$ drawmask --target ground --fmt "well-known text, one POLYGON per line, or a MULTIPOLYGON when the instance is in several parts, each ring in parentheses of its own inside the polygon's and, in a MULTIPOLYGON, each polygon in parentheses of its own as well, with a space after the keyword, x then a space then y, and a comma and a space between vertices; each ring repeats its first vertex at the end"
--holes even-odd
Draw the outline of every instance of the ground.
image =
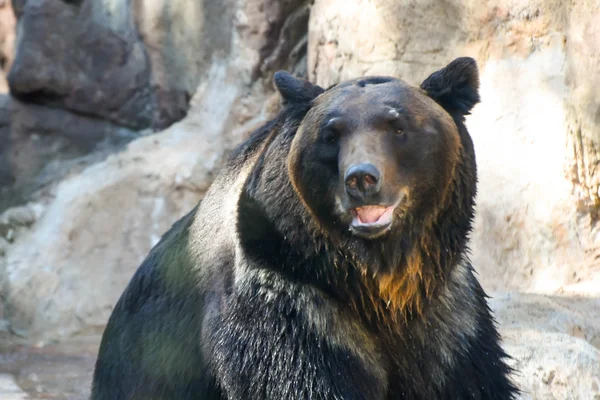
POLYGON ((22 346, 0 353, 0 399, 5 400, 80 400, 88 398, 93 368, 101 336, 97 335, 57 344, 50 344, 42 346, 22 346))

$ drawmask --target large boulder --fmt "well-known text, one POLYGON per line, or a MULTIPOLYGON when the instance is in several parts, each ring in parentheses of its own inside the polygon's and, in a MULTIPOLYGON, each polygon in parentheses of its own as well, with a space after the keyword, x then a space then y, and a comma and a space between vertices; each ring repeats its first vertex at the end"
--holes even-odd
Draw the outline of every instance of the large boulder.
POLYGON ((600 319, 600 298, 595 298, 554 296, 514 293, 495 296, 490 302, 499 323, 505 349, 513 358, 512 366, 516 369, 515 380, 523 392, 523 399, 600 399, 600 319))
MULTIPOLYGON (((11 331, 22 336, 34 338, 38 335, 61 337, 103 325, 116 298, 149 249, 176 218, 187 212, 200 198, 199 189, 188 183, 193 171, 202 176, 213 167, 220 151, 211 146, 203 146, 206 136, 196 135, 189 121, 176 124, 166 132, 135 141, 123 152, 87 168, 79 174, 66 179, 58 185, 55 196, 48 205, 29 204, 26 208, 42 210, 30 224, 31 230, 16 230, 6 239, 13 242, 6 251, 4 268, 8 281, 5 286, 5 316, 10 322, 11 331)), ((9 209, 3 215, 12 215, 14 209, 9 209)))
POLYGON ((94 1, 14 0, 13 5, 18 21, 16 53, 8 77, 11 92, 25 102, 36 102, 66 109, 72 112, 104 119, 131 129, 155 128, 162 129, 186 115, 190 98, 197 88, 200 78, 208 70, 213 56, 228 54, 232 32, 232 1, 214 2, 191 1, 185 2, 138 0, 117 2, 104 0, 94 1))
POLYGON ((151 126, 153 117, 152 92, 150 85, 151 68, 146 55, 143 43, 137 33, 134 17, 129 2, 67 2, 52 0, 14 0, 13 7, 18 18, 17 43, 15 56, 8 78, 11 93, 24 101, 48 104, 82 114, 99 117, 130 128, 139 129, 151 126))
MULTIPOLYGON (((0 119, 0 211, 29 199, 40 187, 40 181, 46 180, 48 165, 64 160, 73 160, 98 149, 102 144, 122 144, 149 130, 160 130, 183 118, 187 112, 190 100, 202 77, 207 78, 213 56, 223 57, 228 53, 232 32, 232 6, 226 2, 218 2, 213 5, 200 1, 176 2, 140 0, 120 2, 99 1, 14 0, 13 5, 17 20, 17 30, 10 2, 0 3, 0 65, 8 74, 8 81, 14 101, 0 101, 0 111, 11 108, 8 124, 11 130, 6 132, 4 117, 0 119), (17 32, 16 53, 11 47, 17 32)), ((56 179, 64 176, 68 169, 62 168, 62 174, 50 174, 56 179)))

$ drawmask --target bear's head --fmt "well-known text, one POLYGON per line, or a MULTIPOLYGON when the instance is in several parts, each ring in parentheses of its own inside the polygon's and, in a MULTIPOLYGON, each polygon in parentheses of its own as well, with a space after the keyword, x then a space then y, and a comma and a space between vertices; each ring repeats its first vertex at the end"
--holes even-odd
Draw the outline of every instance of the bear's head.
POLYGON ((464 117, 479 100, 477 66, 472 58, 460 58, 429 76, 418 88, 393 77, 367 77, 344 82, 326 90, 283 72, 276 73, 274 82, 281 95, 284 107, 280 117, 266 126, 258 136, 266 134, 262 153, 246 185, 240 209, 245 216, 239 226, 245 245, 250 251, 262 253, 272 259, 277 255, 277 265, 291 264, 294 277, 323 282, 324 287, 340 280, 326 274, 348 274, 355 270, 370 280, 368 296, 399 306, 418 306, 439 284, 464 255, 472 223, 476 182, 476 167, 472 141, 464 124, 464 117), (312 261, 300 268, 296 262, 287 263, 286 256, 295 251, 306 259, 320 255, 340 257, 324 264, 339 266, 330 271, 312 261))
POLYGON ((312 86, 280 72, 275 81, 285 99, 290 102, 311 99, 312 105, 297 130, 288 157, 288 168, 292 183, 306 206, 328 231, 339 229, 345 230, 364 240, 377 240, 401 228, 409 219, 424 223, 433 221, 449 201, 456 180, 457 166, 461 163, 465 137, 461 138, 462 118, 478 101, 478 75, 475 61, 469 58, 460 58, 432 75, 418 88, 392 77, 368 77, 345 82, 321 93, 312 86))

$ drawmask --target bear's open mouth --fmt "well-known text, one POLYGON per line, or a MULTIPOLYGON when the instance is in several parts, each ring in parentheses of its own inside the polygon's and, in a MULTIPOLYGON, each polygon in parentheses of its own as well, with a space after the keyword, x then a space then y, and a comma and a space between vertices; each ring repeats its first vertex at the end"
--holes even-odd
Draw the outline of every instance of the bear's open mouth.
POLYGON ((351 211, 354 217, 351 225, 359 225, 380 226, 389 224, 392 220, 393 212, 395 207, 375 206, 366 206, 362 207, 356 208, 351 211))
POLYGON ((367 205, 363 205, 352 208, 346 208, 347 212, 353 217, 349 227, 351 232, 358 236, 368 239, 374 239, 379 237, 389 231, 392 226, 395 217, 401 215, 402 211, 398 212, 399 208, 402 204, 406 202, 406 196, 404 192, 401 192, 396 202, 392 205, 387 204, 367 205))
POLYGON ((395 206, 363 206, 351 210, 353 218, 350 228, 356 235, 369 239, 375 239, 388 231, 392 223, 395 206))

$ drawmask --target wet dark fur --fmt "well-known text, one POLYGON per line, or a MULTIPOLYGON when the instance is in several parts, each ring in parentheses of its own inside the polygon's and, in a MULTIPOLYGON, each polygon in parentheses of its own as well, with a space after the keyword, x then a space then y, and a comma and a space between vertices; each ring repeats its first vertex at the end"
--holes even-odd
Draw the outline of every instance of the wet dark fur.
MULTIPOLYGON (((237 202, 237 226, 227 226, 206 235, 232 234, 239 245, 239 253, 229 245, 220 246, 212 265, 198 265, 198 252, 210 250, 190 248, 202 222, 211 217, 201 205, 174 225, 139 268, 115 308, 104 334, 94 376, 92 399, 510 399, 518 392, 508 378, 510 372, 485 296, 467 260, 467 242, 472 223, 477 171, 472 141, 464 125, 464 116, 478 100, 477 82, 461 82, 460 67, 473 68, 471 59, 458 59, 455 68, 423 82, 422 89, 447 110, 458 128, 462 149, 446 200, 424 205, 386 238, 371 242, 357 239, 327 216, 327 206, 308 210, 289 179, 287 159, 296 130, 322 89, 311 85, 301 86, 279 74, 275 79, 284 100, 282 113, 251 136, 232 155, 221 176, 236 176, 248 162, 254 164, 237 202), (384 296, 386 284, 390 295, 402 300, 392 303, 384 296)), ((377 77, 357 81, 358 86, 385 82, 391 78, 377 77)), ((328 190, 315 178, 309 197, 328 190)), ((222 192, 227 183, 217 183, 204 202, 222 192)))

